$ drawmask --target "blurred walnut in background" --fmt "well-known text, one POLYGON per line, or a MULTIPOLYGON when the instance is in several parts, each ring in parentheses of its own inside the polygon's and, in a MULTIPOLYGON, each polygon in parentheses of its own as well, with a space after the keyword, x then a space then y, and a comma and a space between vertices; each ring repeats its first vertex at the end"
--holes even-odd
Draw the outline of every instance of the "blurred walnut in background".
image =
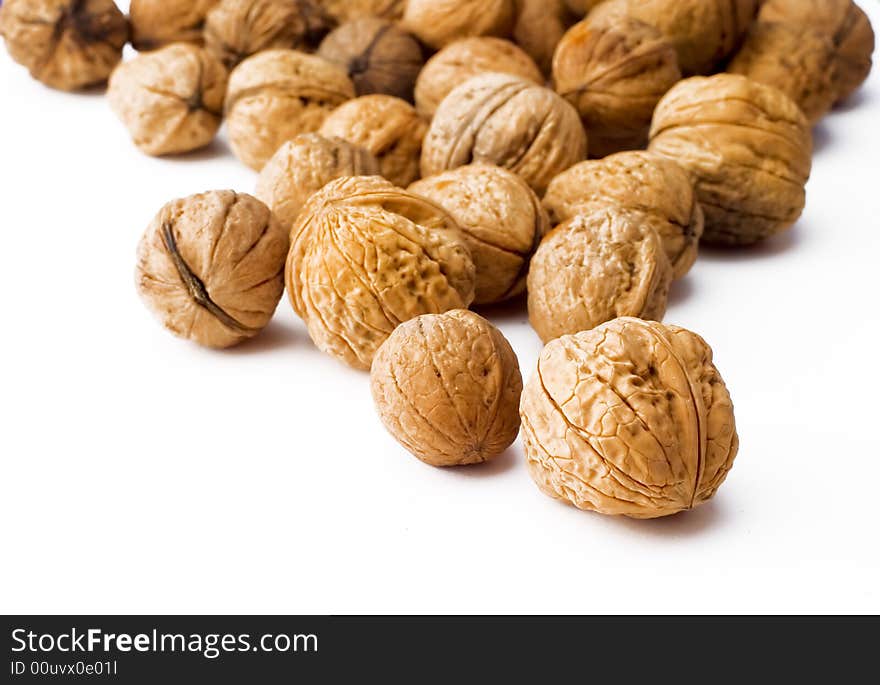
POLYGON ((384 18, 391 20, 398 20, 402 18, 407 0, 318 0, 319 4, 340 24, 366 16, 372 16, 384 18))
POLYGON ((564 0, 517 0, 517 17, 512 36, 513 40, 527 53, 532 57, 543 72, 549 74, 552 67, 553 56, 557 46, 568 28, 575 23, 575 17, 566 6, 564 0))
POLYGON ((423 43, 437 50, 458 39, 474 36, 487 36, 508 37, 512 32, 516 18, 515 0, 408 0, 403 17, 403 27, 415 34, 423 43))
POLYGON ((130 0, 130 19, 132 31, 132 42, 135 48, 141 51, 152 50, 176 42, 185 42, 199 45, 203 44, 203 29, 207 14, 220 0, 130 0))

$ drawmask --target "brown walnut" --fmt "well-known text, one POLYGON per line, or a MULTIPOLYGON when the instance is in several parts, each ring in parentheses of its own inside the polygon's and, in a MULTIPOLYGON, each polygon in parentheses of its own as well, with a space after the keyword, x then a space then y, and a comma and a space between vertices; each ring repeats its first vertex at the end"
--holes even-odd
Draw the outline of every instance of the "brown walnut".
POLYGON ((397 21, 402 18, 407 0, 318 0, 319 4, 340 24, 366 16, 373 16, 397 21))
POLYGON ((177 42, 185 42, 199 45, 203 45, 203 29, 207 14, 220 0, 130 0, 130 19, 132 34, 132 42, 135 48, 141 51, 152 50, 177 42))
POLYGON ((528 54, 532 57, 543 72, 549 74, 551 71, 554 52, 565 33, 575 21, 574 15, 570 12, 563 0, 517 0, 517 18, 512 35, 513 40, 528 54))
POLYGON ((581 17, 586 15, 598 5, 606 0, 564 0, 565 3, 569 11, 576 16, 581 17))
POLYGON ((402 22, 405 28, 413 33, 425 44, 435 49, 439 49, 461 38, 476 36, 486 36, 509 37, 513 28, 516 16, 515 0, 407 0, 402 22))

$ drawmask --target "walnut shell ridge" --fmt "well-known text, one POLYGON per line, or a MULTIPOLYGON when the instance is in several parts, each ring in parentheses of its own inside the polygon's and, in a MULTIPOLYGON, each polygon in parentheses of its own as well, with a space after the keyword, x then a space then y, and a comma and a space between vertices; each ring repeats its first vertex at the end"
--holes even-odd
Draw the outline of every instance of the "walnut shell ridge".
POLYGON ((474 36, 510 37, 516 17, 515 0, 407 0, 402 21, 403 26, 431 48, 439 49, 459 39, 474 36))
POLYGON ((724 382, 713 362, 712 350, 701 337, 682 328, 623 317, 591 330, 553 340, 542 352, 535 375, 526 383, 521 402, 522 431, 528 470, 542 492, 584 510, 643 519, 666 516, 694 508, 712 498, 732 467, 739 446, 732 403, 724 382))
POLYGON ((498 329, 476 314, 460 309, 445 313, 419 316, 398 326, 377 352, 371 368, 371 388, 376 408, 383 423, 392 436, 420 460, 435 466, 451 466, 481 463, 490 460, 504 452, 516 440, 520 424, 518 409, 522 388, 522 380, 517 359, 510 345, 498 329))
POLYGON ((204 23, 208 13, 220 0, 131 0, 129 13, 132 33, 132 43, 137 50, 144 51, 156 49, 173 43, 184 42, 202 46, 204 23))

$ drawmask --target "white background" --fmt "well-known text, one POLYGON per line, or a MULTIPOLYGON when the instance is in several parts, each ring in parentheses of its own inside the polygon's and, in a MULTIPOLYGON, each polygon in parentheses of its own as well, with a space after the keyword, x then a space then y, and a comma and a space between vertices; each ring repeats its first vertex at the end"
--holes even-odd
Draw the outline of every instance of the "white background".
MULTIPOLYGON (((134 252, 141 232, 165 201, 210 188, 252 190, 256 176, 233 158, 222 139, 206 151, 176 159, 152 159, 137 152, 99 94, 71 95, 45 89, 0 51, 0 291, 3 335, 0 341, 0 612, 292 612, 879 612, 880 414, 878 284, 880 246, 880 68, 853 101, 817 128, 815 161, 806 214, 793 231, 752 250, 704 253, 691 275, 674 289, 667 320, 694 329, 708 339, 734 398, 742 445, 735 468, 713 503, 662 521, 635 522, 580 512, 539 494, 527 475, 519 442, 494 464, 457 470, 434 470, 411 457, 386 434, 373 411, 366 374, 347 369, 314 348, 285 298, 264 334, 234 351, 212 352, 171 337, 149 316, 133 288, 134 252)), ((530 375, 541 347, 521 305, 490 312, 518 351, 524 375, 530 375)), ((867 3, 875 26, 880 26, 880 7, 867 3)))

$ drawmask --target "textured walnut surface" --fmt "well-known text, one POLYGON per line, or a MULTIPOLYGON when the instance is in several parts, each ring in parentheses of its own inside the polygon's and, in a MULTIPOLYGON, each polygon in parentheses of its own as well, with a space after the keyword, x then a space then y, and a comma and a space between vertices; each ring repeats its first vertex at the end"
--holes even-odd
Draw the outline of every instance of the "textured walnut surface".
POLYGON ((13 60, 26 67, 34 78, 53 88, 71 91, 103 83, 121 59, 123 47, 128 39, 129 29, 128 21, 112 0, 6 0, 0 7, 0 34, 4 37, 8 51, 13 60))
POLYGON ((812 137, 807 120, 795 103, 779 91, 739 75, 721 74, 709 78, 695 77, 681 82, 670 91, 658 105, 652 126, 650 150, 674 160, 688 172, 706 217, 704 241, 724 245, 742 245, 754 243, 790 227, 801 216, 805 203, 805 185, 811 170, 812 137))
POLYGON ((226 69, 215 57, 202 48, 189 43, 177 43, 153 52, 144 53, 120 65, 111 76, 107 95, 110 106, 128 129, 136 145, 147 154, 160 155, 188 152, 203 147, 212 141, 221 123, 221 117, 228 76, 226 69))
POLYGON ((587 214, 606 207, 615 206, 643 215, 643 221, 656 230, 662 241, 676 278, 682 278, 690 269, 696 260, 699 241, 704 231, 704 215, 688 176, 678 164, 658 155, 642 151, 632 151, 615 154, 600 160, 585 161, 560 174, 551 183, 544 198, 544 205, 554 226, 582 214, 587 214))
POLYGON ((543 341, 547 342, 560 336, 590 329, 617 317, 626 316, 661 320, 665 312, 673 272, 658 234, 639 214, 612 207, 598 210, 592 214, 580 215, 556 228, 543 240, 532 261, 528 277, 528 305, 530 322, 543 341))
POLYGON ((409 451, 423 461, 436 466, 466 465, 484 462, 501 454, 516 439, 520 424, 518 409, 522 388, 522 380, 517 359, 510 345, 498 329, 476 314, 463 309, 441 314, 424 315, 399 325, 377 353, 371 368, 371 388, 377 410, 386 428, 409 451))
POLYGON ((459 39, 474 36, 489 36, 508 37, 513 29, 516 16, 515 0, 407 0, 402 22, 405 28, 413 33, 424 43, 432 48, 439 49, 459 39))
POLYGON ((507 168, 523 177, 536 192, 542 194, 553 177, 586 157, 587 137, 576 110, 553 91, 512 75, 490 73, 477 76, 454 89, 441 104, 436 113, 424 142, 421 164, 422 176, 428 176, 471 163, 487 163, 507 168))
POLYGON ((564 0, 517 0, 517 17, 512 36, 513 40, 526 52, 545 73, 550 74, 554 53, 562 37, 575 20, 575 16, 566 5, 564 0))
POLYGON ((294 309, 305 321, 312 340, 322 350, 356 368, 369 369, 376 351, 398 325, 421 314, 436 313, 466 307, 473 301, 475 269, 461 231, 450 216, 437 205, 377 177, 358 177, 335 180, 310 198, 295 225, 286 270, 287 291, 294 309))
POLYGON ((283 292, 283 266, 288 247, 288 235, 263 203, 251 196, 230 191, 212 191, 171 202, 161 209, 147 229, 138 247, 136 281, 139 294, 165 327, 177 335, 208 347, 221 348, 229 347, 255 335, 269 323, 283 292))
POLYGON ((691 509, 711 498, 726 478, 739 448, 731 398, 714 363, 711 349, 702 338, 686 329, 624 317, 592 330, 554 340, 542 351, 535 374, 525 386, 521 403, 522 432, 529 471, 542 492, 582 509, 637 518, 656 518, 691 509))
POLYGON ((373 16, 395 20, 401 20, 407 0, 317 0, 319 5, 323 7, 326 11, 340 23, 342 23, 366 16, 373 16))
POLYGON ((487 304, 499 302, 524 292, 529 262, 540 241, 549 229, 549 220, 536 195, 520 177, 505 169, 488 165, 469 165, 413 183, 408 190, 432 200, 449 212, 461 228, 471 252, 476 268, 475 304, 487 304))
POLYGON ((318 57, 292 50, 269 50, 257 54, 243 62, 231 73, 225 106, 230 144, 235 154, 248 166, 259 171, 281 144, 301 134, 317 131, 329 113, 337 106, 354 96, 354 88, 344 71, 318 57))
POLYGON ((133 44, 139 50, 152 50, 175 42, 185 42, 201 45, 203 41, 203 29, 207 14, 220 0, 130 0, 130 18, 133 44))

